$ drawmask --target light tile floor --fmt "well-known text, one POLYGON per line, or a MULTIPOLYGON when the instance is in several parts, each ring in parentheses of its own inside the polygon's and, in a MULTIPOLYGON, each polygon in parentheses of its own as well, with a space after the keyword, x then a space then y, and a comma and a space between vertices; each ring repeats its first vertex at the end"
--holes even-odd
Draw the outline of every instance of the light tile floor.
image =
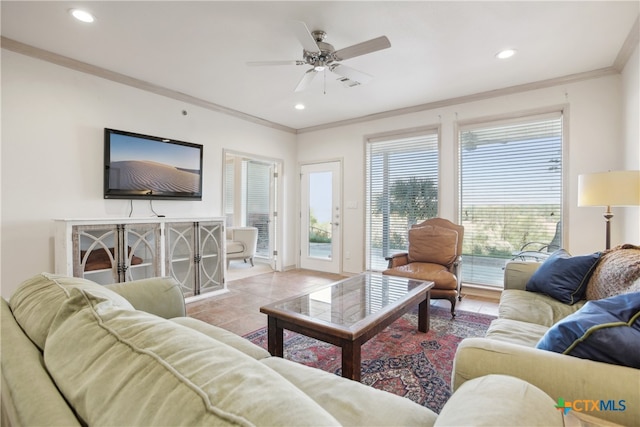
MULTIPOLYGON (((285 272, 277 272, 267 273, 228 282, 228 293, 198 300, 187 304, 187 315, 223 328, 242 336, 261 328, 267 326, 267 316, 259 312, 259 307, 283 299, 303 293, 307 290, 334 282, 343 279, 341 275, 299 269, 285 272)), ((476 312, 493 315, 497 315, 498 301, 491 299, 467 295, 456 306, 456 310, 476 312)), ((445 300, 432 300, 431 305, 450 308, 450 303, 445 300)))

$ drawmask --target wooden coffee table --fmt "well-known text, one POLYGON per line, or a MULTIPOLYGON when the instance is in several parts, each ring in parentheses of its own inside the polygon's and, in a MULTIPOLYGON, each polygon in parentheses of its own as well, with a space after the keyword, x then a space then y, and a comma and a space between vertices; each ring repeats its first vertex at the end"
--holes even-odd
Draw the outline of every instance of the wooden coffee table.
POLYGON ((361 346, 416 305, 419 307, 418 328, 420 332, 428 332, 429 325, 430 290, 434 283, 372 273, 363 273, 314 290, 306 294, 290 298, 261 307, 260 311, 268 315, 268 351, 275 356, 283 357, 283 330, 287 329, 341 347, 342 351, 342 376, 359 381, 361 377, 361 346))

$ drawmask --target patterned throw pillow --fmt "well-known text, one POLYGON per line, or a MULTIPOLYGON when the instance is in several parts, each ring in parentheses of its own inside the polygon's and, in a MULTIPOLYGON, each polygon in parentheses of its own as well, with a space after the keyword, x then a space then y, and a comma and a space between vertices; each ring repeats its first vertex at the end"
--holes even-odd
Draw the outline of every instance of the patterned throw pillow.
POLYGON ((616 247, 608 251, 604 252, 587 286, 586 295, 586 300, 595 300, 630 292, 640 292, 640 247, 629 244, 625 244, 616 247))

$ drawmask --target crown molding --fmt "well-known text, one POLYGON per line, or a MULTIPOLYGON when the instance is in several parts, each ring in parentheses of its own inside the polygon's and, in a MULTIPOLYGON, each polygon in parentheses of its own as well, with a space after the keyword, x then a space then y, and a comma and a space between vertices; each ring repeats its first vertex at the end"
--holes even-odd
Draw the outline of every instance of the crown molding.
POLYGON ((636 19, 615 60, 614 61, 613 67, 621 73, 629 60, 635 49, 640 43, 640 14, 636 19))
POLYGON ((518 93, 535 90, 571 83, 587 80, 620 73, 617 69, 612 66, 606 68, 590 71, 519 85, 474 94, 407 107, 340 121, 296 130, 298 134, 317 131, 369 121, 376 120, 441 108, 503 96, 518 93))
POLYGON ((235 117, 253 123, 282 131, 295 134, 296 130, 292 128, 257 117, 192 96, 122 74, 112 71, 26 44, 4 37, 0 37, 1 48, 48 62, 105 79, 176 100, 235 117))

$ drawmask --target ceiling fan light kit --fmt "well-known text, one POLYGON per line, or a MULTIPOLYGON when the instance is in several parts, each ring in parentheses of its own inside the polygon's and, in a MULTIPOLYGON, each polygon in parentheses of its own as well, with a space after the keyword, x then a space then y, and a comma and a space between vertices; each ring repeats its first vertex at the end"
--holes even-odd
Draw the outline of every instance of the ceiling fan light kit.
POLYGON ((339 76, 338 80, 347 87, 352 87, 372 81, 373 76, 344 65, 338 62, 391 47, 389 40, 385 35, 338 50, 325 41, 326 33, 319 30, 310 32, 304 22, 296 21, 293 28, 295 34, 303 48, 303 60, 275 61, 264 61, 250 62, 246 65, 254 66, 273 65, 309 65, 313 67, 305 72, 295 89, 295 92, 305 91, 317 73, 329 71, 339 76))

